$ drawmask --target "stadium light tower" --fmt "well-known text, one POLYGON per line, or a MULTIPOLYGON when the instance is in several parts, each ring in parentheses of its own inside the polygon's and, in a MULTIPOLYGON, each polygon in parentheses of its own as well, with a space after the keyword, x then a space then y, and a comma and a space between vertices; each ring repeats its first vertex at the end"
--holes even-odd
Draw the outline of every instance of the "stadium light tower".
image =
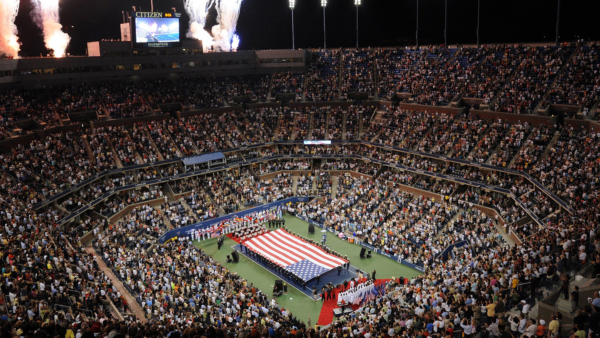
POLYGON ((293 51, 295 48, 295 44, 294 27, 294 16, 295 0, 289 0, 289 6, 291 10, 292 18, 292 33, 293 51))
POLYGON ((446 49, 448 48, 447 41, 447 0, 445 0, 445 20, 444 37, 444 44, 446 49))
POLYGON ((359 34, 358 23, 358 9, 361 4, 361 0, 354 0, 354 3, 356 7, 356 46, 357 50, 359 46, 359 34))
POLYGON ((419 0, 417 0, 416 13, 416 46, 418 50, 419 44, 418 36, 419 26, 419 0))
POLYGON ((560 6, 561 2, 562 1, 558 0, 557 16, 556 31, 556 40, 555 42, 558 47, 559 44, 559 28, 560 10, 560 6))
POLYGON ((477 46, 479 49, 480 45, 480 39, 479 35, 480 29, 480 0, 478 0, 478 5, 477 28, 477 46))
POLYGON ((325 19, 326 19, 325 15, 325 11, 327 3, 327 0, 321 0, 321 5, 323 9, 323 14, 324 32, 324 49, 326 49, 326 23, 325 19))

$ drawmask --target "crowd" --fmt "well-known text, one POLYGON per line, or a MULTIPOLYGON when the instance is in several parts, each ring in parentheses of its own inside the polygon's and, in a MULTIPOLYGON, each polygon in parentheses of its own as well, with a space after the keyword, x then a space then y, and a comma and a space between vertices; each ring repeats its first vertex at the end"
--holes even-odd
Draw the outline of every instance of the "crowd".
POLYGON ((573 49, 569 47, 522 47, 524 56, 522 60, 514 72, 514 75, 499 92, 494 103, 494 109, 500 111, 523 114, 532 112, 542 100, 545 94, 549 89, 558 74, 571 55, 573 49))
POLYGON ((600 78, 598 75, 600 71, 599 46, 595 44, 590 46, 586 45, 578 47, 573 56, 566 64, 563 72, 550 88, 545 99, 541 105, 543 109, 550 104, 562 104, 582 106, 584 116, 589 113, 600 92, 600 78))
POLYGON ((374 50, 368 49, 362 49, 358 50, 344 50, 342 54, 343 66, 341 86, 340 88, 344 98, 347 98, 347 93, 366 93, 372 97, 375 86, 374 83, 373 66, 374 62, 374 50))
MULTIPOLYGON (((497 120, 485 121, 469 115, 454 116, 396 110, 384 113, 382 126, 369 125, 373 142, 438 154, 457 154, 475 160, 525 171, 573 208, 573 214, 564 209, 557 213, 555 203, 527 180, 481 168, 460 166, 443 161, 364 145, 341 145, 310 147, 295 145, 261 149, 264 154, 356 154, 431 172, 445 173, 495 186, 506 187, 541 220, 515 225, 526 213, 510 199, 475 189, 465 190, 451 182, 431 180, 428 176, 383 168, 366 162, 328 161, 316 168, 304 160, 280 162, 281 167, 313 169, 297 178, 297 195, 316 193, 324 197, 296 207, 302 215, 333 228, 348 232, 363 242, 425 268, 424 275, 368 304, 369 316, 359 313, 346 320, 357 330, 366 322, 380 323, 368 329, 378 336, 389 326, 398 323, 400 334, 411 335, 416 328, 437 333, 444 321, 444 331, 457 324, 464 330, 496 330, 496 313, 488 309, 503 303, 504 309, 533 302, 530 295, 545 281, 598 259, 598 219, 599 135, 594 131, 559 125, 541 126, 497 120), (505 226, 522 240, 521 246, 509 247, 503 243, 495 226, 505 226), (405 191, 403 185, 441 194, 439 199, 405 191), (474 206, 488 206, 501 212, 498 218, 490 218, 474 206), (339 175, 328 172, 337 168, 356 171, 339 175), (444 249, 459 242, 464 245, 448 252, 444 249), (381 307, 397 307, 393 315, 381 307), (440 311, 441 320, 427 316, 440 311), (526 282, 534 291, 523 292, 526 282)), ((245 167, 118 192, 97 206, 98 214, 109 218, 128 205, 139 203, 116 222, 108 222, 91 212, 74 224, 58 225, 63 216, 118 187, 181 173, 181 167, 144 168, 100 178, 42 210, 34 210, 34 204, 77 185, 106 169, 93 169, 98 162, 106 168, 115 168, 118 159, 125 168, 131 164, 156 162, 163 158, 173 158, 197 147, 222 149, 262 141, 276 135, 260 133, 264 125, 281 133, 304 138, 315 124, 303 113, 275 118, 274 110, 266 109, 236 115, 200 116, 85 131, 48 134, 0 155, 1 261, 4 277, 2 292, 10 323, 7 330, 35 330, 38 319, 50 319, 45 328, 59 332, 58 324, 107 322, 109 327, 115 320, 103 301, 112 301, 120 312, 127 312, 127 303, 78 242, 80 236, 93 230, 98 253, 138 300, 155 325, 173 326, 173 331, 198 330, 197 322, 232 329, 243 317, 245 324, 272 326, 300 325, 288 312, 273 305, 259 291, 183 241, 158 246, 154 243, 166 230, 235 211, 246 201, 265 203, 293 195, 293 175, 278 172, 273 178, 257 178, 245 167), (163 203, 169 191, 180 195, 175 202, 163 203), (290 125, 283 128, 281 122, 290 117, 290 125)), ((148 330, 159 330, 158 326, 148 326, 148 330)))
POLYGON ((339 81, 340 71, 339 67, 340 55, 340 51, 322 51, 317 52, 316 61, 309 66, 311 67, 307 69, 307 77, 306 101, 339 101, 339 90, 340 85, 339 81))
POLYGON ((485 45, 478 48, 468 47, 445 48, 438 46, 423 47, 417 50, 400 48, 369 49, 344 49, 340 51, 313 51, 314 58, 309 61, 305 74, 287 71, 276 72, 272 79, 270 75, 209 78, 192 78, 141 80, 133 82, 101 82, 93 84, 61 85, 48 86, 42 90, 9 89, 0 93, 0 139, 17 136, 31 131, 31 126, 17 122, 33 118, 43 128, 59 126, 62 120, 67 121, 78 113, 92 113, 93 119, 138 117, 161 114, 161 104, 176 103, 195 109, 216 108, 235 103, 238 98, 248 97, 254 102, 266 102, 268 95, 292 93, 295 101, 329 101, 348 100, 348 93, 367 93, 371 97, 376 91, 380 98, 392 99, 398 92, 400 100, 427 105, 446 105, 463 97, 483 99, 483 104, 494 110, 516 113, 532 113, 537 106, 543 109, 552 104, 563 104, 582 107, 583 115, 594 114, 591 110, 599 99, 600 77, 597 44, 564 44, 560 46, 485 45))
POLYGON ((294 94, 294 101, 302 101, 304 94, 304 85, 305 75, 300 73, 294 73, 289 71, 287 72, 280 72, 276 74, 273 78, 272 83, 272 89, 271 96, 274 97, 278 94, 287 94, 289 93, 294 94))

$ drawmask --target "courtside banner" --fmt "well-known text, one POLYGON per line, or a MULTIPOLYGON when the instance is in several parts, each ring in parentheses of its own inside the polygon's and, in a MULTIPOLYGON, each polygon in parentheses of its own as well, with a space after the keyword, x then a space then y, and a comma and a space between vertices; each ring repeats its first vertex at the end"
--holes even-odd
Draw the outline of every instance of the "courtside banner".
POLYGON ((307 202, 311 199, 308 197, 293 197, 266 204, 253 208, 248 209, 238 212, 215 218, 184 227, 171 230, 162 235, 159 239, 159 243, 162 244, 170 239, 174 237, 191 236, 192 233, 198 230, 202 230, 221 225, 224 222, 238 218, 244 218, 249 215, 272 209, 275 207, 283 206, 289 203, 307 202))

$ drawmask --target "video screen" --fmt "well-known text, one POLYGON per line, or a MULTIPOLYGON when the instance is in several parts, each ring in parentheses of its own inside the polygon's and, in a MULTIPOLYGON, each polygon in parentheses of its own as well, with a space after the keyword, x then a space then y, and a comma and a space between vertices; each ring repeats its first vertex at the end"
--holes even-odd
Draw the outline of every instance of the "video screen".
POLYGON ((304 145, 331 145, 331 140, 305 140, 304 143, 304 145))
POLYGON ((136 38, 135 43, 141 43, 166 42, 180 42, 180 35, 179 18, 136 18, 135 23, 136 38))

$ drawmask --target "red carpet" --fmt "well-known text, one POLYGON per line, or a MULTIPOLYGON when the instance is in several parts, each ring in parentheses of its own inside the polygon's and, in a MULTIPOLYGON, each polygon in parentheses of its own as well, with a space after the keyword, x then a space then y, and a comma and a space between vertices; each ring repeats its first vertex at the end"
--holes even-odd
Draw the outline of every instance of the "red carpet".
POLYGON ((241 241, 238 239, 234 238, 233 234, 231 233, 225 235, 227 236, 227 237, 233 240, 239 244, 241 241))
MULTIPOLYGON (((334 289, 334 298, 323 302, 323 305, 316 325, 327 325, 332 323, 334 318, 333 310, 338 307, 337 304, 337 294, 341 291, 340 288, 334 289)), ((376 279, 376 286, 386 282, 391 279, 376 279)), ((351 305, 353 310, 357 310, 361 306, 357 305, 351 305)))

